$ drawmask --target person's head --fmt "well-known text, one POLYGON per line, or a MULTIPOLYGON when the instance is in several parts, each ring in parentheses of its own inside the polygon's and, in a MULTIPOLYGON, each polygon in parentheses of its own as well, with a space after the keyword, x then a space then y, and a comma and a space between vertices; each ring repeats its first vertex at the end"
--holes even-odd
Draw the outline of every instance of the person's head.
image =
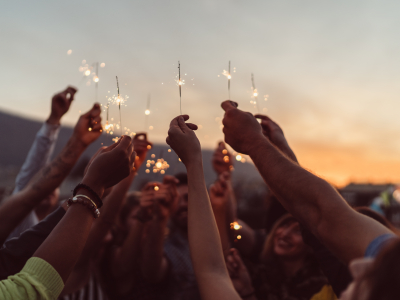
POLYGON ((354 260, 350 265, 350 270, 353 276, 353 281, 343 293, 340 298, 342 300, 396 300, 400 299, 400 239, 392 242, 384 249, 383 249, 375 260, 367 259, 362 259, 354 260))
POLYGON ((35 212, 38 217, 39 221, 43 219, 54 210, 58 202, 59 197, 60 193, 60 190, 61 189, 57 188, 39 203, 40 204, 35 208, 35 212))
POLYGON ((187 229, 188 219, 188 185, 187 174, 183 173, 178 174, 174 176, 180 181, 177 185, 177 190, 179 199, 178 202, 177 206, 171 218, 175 225, 176 225, 180 228, 185 229, 187 229))
POLYGON ((276 258, 281 261, 303 259, 310 253, 310 249, 303 241, 301 230, 299 222, 290 215, 286 214, 277 221, 273 227, 264 245, 264 248, 261 254, 261 261, 266 262, 276 258))

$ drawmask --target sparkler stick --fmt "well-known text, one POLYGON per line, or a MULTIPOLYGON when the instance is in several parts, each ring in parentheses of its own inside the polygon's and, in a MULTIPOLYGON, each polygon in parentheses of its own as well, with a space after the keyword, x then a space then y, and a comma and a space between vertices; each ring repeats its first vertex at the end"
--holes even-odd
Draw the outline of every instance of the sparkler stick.
MULTIPOLYGON (((121 101, 118 102, 119 106, 119 110, 120 124, 120 131, 122 137, 122 126, 121 113, 120 104, 121 106, 121 101)), ((117 99, 120 99, 120 93, 119 88, 118 77, 116 76, 117 87, 117 91, 118 97, 117 99)))
POLYGON ((95 102, 97 102, 98 96, 98 84, 99 80, 98 75, 98 68, 99 64, 97 61, 96 66, 96 76, 94 77, 95 85, 95 102))
POLYGON ((231 71, 231 62, 229 61, 228 75, 227 79, 228 77, 228 97, 229 101, 231 99, 230 96, 230 87, 231 71))
POLYGON ((180 103, 180 115, 182 115, 181 97, 181 89, 182 83, 180 73, 180 61, 178 61, 178 65, 179 79, 178 83, 179 87, 180 103))
POLYGON ((258 93, 254 83, 254 77, 252 72, 251 77, 252 84, 253 96, 254 97, 257 107, 258 113, 260 113, 260 109, 257 96, 258 96, 258 93))
POLYGON ((148 129, 148 119, 151 112, 150 109, 151 95, 149 94, 148 96, 146 108, 145 115, 145 131, 149 130, 148 129))

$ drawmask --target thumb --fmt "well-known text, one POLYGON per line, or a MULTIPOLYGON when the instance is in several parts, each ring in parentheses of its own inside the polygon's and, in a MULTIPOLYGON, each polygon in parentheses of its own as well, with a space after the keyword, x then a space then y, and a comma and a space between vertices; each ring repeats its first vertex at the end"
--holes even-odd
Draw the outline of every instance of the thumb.
POLYGON ((91 109, 89 111, 82 115, 82 117, 87 118, 92 117, 96 115, 96 110, 100 110, 100 105, 97 103, 95 103, 91 109))
POLYGON ((236 102, 229 100, 227 100, 223 102, 222 101, 221 106, 222 108, 225 112, 229 110, 236 109, 237 109, 238 105, 236 102))

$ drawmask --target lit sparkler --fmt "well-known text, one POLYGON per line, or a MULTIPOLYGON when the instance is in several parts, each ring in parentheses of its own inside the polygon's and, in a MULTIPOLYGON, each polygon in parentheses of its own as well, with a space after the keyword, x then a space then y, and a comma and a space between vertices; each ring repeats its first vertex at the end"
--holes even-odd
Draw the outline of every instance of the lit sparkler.
POLYGON ((222 74, 227 77, 228 81, 228 99, 230 99, 230 88, 231 72, 231 63, 229 60, 229 64, 228 71, 225 70, 224 69, 222 74))
POLYGON ((235 221, 231 223, 230 224, 230 229, 233 230, 239 230, 243 227, 236 221, 235 221))
POLYGON ((184 80, 181 79, 181 75, 180 70, 181 72, 180 65, 180 61, 178 61, 178 79, 177 83, 179 87, 180 104, 180 113, 182 116, 182 108, 181 95, 182 85, 184 84, 184 80))
POLYGON ((257 106, 258 113, 260 113, 260 109, 258 101, 258 92, 255 86, 254 82, 254 78, 253 74, 251 74, 252 88, 252 98, 254 98, 253 104, 256 104, 257 106))
POLYGON ((108 98, 108 103, 114 104, 118 105, 119 111, 119 115, 120 119, 119 126, 116 127, 119 127, 121 130, 121 136, 122 134, 122 128, 121 109, 121 104, 124 104, 127 100, 130 97, 126 96, 124 97, 120 95, 120 94, 118 78, 116 75, 117 87, 117 96, 115 95, 111 96, 113 97, 108 98))
POLYGON ((150 94, 148 96, 146 108, 145 113, 145 131, 149 130, 148 129, 148 121, 150 113, 151 113, 150 108, 151 97, 150 94))

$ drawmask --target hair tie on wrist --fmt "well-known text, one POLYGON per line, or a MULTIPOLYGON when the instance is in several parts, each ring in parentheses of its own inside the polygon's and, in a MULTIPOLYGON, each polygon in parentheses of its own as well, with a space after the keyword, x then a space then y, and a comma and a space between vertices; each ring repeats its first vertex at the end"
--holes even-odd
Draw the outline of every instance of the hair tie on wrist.
MULTIPOLYGON (((101 199, 95 191, 88 186, 84 184, 80 183, 74 188, 73 192, 73 196, 76 196, 77 191, 81 188, 86 190, 90 192, 95 199, 92 201, 96 203, 97 208, 101 208, 103 204, 101 199)), ((91 198, 90 200, 92 200, 91 198)))

